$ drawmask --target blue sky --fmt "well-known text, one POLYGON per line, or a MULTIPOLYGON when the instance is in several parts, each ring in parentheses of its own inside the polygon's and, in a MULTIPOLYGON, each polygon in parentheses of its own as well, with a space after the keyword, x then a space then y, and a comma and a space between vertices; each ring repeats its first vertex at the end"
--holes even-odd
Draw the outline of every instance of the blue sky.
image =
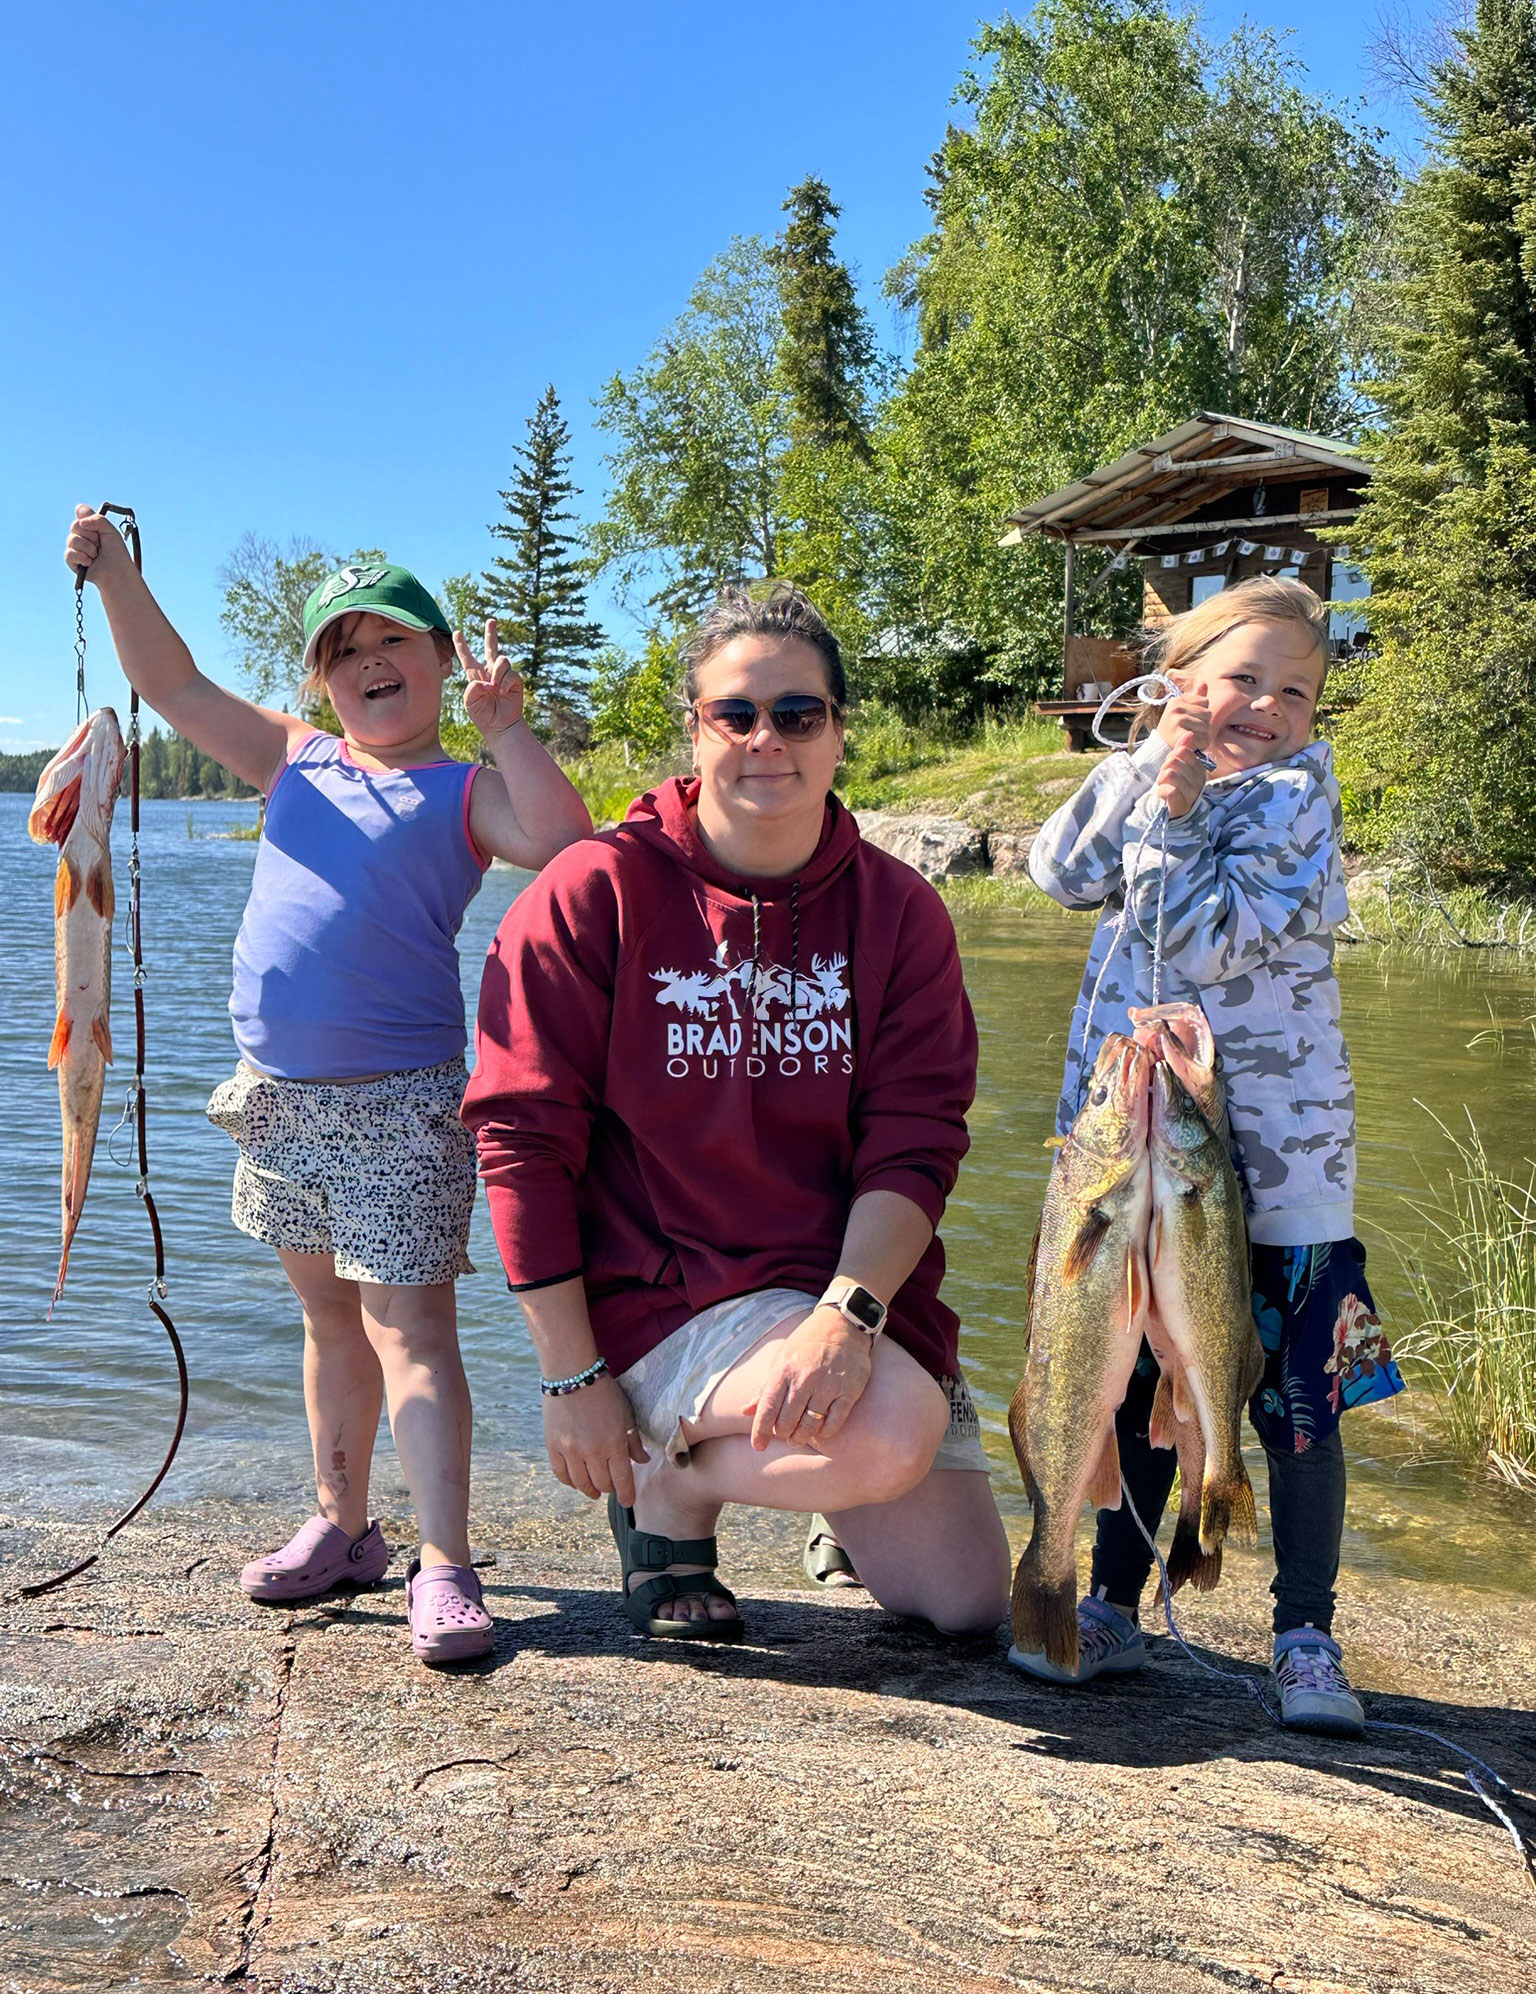
MULTIPOLYGON (((58 556, 75 500, 132 502, 144 526, 146 574, 206 670, 234 682, 219 618, 218 565, 244 531, 384 547, 430 582, 486 561, 497 492, 537 395, 553 379, 572 425, 586 509, 596 509, 604 478, 589 403, 607 376, 635 364, 683 303, 694 276, 733 234, 774 232, 787 186, 815 171, 844 208, 840 239, 874 305, 882 275, 924 228, 923 178, 983 8, 950 0, 781 0, 765 9, 683 0, 591 0, 583 7, 266 5, 42 8, 11 12, 0 98, 0 163, 7 281, 0 297, 0 388, 6 413, 0 488, 0 575, 8 605, 0 648, 0 750, 57 743, 73 723, 71 581, 58 556)), ((1313 87, 1349 99, 1365 95, 1376 0, 1293 0, 1286 20, 1313 87)), ((124 696, 95 605, 90 688, 94 704, 124 696)), ((1208 30, 1227 33, 1243 9, 1208 7, 1208 30)), ((1402 125, 1402 107, 1372 103, 1377 122, 1402 125)))

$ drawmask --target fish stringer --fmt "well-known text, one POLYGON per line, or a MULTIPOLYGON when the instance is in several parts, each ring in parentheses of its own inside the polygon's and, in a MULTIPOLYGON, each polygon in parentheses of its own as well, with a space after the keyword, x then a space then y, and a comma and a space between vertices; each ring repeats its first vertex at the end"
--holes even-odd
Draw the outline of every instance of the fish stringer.
MULTIPOLYGON (((142 953, 140 830, 140 703, 138 691, 131 687, 127 738, 130 810, 130 841, 127 934, 132 957, 135 1025, 135 1067, 124 1119, 136 1137, 138 1173, 135 1187, 149 1221, 153 1244, 154 1274, 148 1285, 148 1307, 168 1336, 178 1373, 179 1404, 173 1435, 159 1468, 138 1498, 102 1532, 93 1551, 67 1569, 17 1590, 19 1598, 35 1598, 54 1591, 97 1563, 107 1543, 144 1508, 164 1480, 179 1448, 188 1414, 189 1382, 185 1354, 175 1325, 164 1304, 168 1292, 162 1227, 149 1182, 145 1083, 146 1043, 144 991, 146 972, 142 953)), ((75 598, 75 637, 77 720, 86 712, 85 670, 86 644, 83 611, 85 569, 77 570, 75 598)), ((133 508, 107 503, 97 509, 103 515, 117 517, 135 563, 142 571, 141 535, 133 508)))

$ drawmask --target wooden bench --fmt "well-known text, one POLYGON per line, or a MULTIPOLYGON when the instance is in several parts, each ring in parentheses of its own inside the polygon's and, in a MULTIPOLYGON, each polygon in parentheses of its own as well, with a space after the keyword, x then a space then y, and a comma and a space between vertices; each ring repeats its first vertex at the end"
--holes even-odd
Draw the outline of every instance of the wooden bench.
MULTIPOLYGON (((1082 696, 1080 689, 1086 684, 1120 685, 1135 677, 1142 668, 1137 652, 1129 645, 1115 640, 1073 636, 1067 647, 1061 697, 1036 701, 1033 708, 1038 717, 1060 719, 1071 752, 1082 752, 1095 744, 1091 726, 1101 699, 1082 696)), ((1124 743, 1135 711, 1133 704, 1110 710, 1102 730, 1113 741, 1124 743)))
MULTIPOLYGON (((1079 753, 1099 745, 1092 735, 1092 723, 1100 704, 1098 700, 1057 699, 1034 702, 1034 713, 1043 718, 1059 718, 1067 737, 1069 752, 1079 753)), ((1106 716, 1102 730, 1111 742, 1125 743, 1135 711, 1134 704, 1129 703, 1123 708, 1112 708, 1106 716)))

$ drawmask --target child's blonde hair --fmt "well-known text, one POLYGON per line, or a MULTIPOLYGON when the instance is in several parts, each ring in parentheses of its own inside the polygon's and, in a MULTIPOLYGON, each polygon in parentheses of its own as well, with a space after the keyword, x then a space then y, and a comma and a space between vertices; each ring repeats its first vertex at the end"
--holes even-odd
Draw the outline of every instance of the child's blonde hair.
POLYGON ((1312 589, 1295 579, 1283 576, 1255 575, 1215 594, 1197 606, 1141 631, 1141 646, 1145 670, 1181 674, 1212 645, 1240 625, 1259 620, 1293 623, 1305 632, 1327 666, 1327 607, 1312 589))

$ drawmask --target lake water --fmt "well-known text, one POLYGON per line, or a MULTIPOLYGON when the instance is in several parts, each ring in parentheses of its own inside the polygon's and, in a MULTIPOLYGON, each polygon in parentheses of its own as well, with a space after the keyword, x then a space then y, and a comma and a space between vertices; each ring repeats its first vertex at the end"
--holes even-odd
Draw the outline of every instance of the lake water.
MULTIPOLYGON (((119 948, 114 1016, 121 1063, 109 1086, 90 1194, 55 1321, 45 1322, 58 1257, 58 1085, 44 1064, 54 1018, 52 886, 56 855, 26 838, 27 796, 0 793, 0 1129, 13 1254, 0 1305, 1 1504, 28 1511, 79 1507, 95 1519, 135 1495, 160 1457, 175 1409, 171 1353, 143 1301, 152 1262, 125 1135, 107 1140, 123 1104, 132 1042, 128 956, 119 948)), ((308 1446, 300 1396, 298 1313, 272 1255, 228 1223, 232 1146, 203 1116, 205 1098, 235 1064, 226 1010, 230 953, 257 848, 221 835, 253 821, 254 805, 160 801, 143 806, 151 1173, 167 1241, 171 1311, 185 1342, 194 1385, 188 1434, 161 1498, 291 1499, 293 1521, 308 1513, 308 1446)), ((1003 1420, 1021 1366, 1020 1285, 1045 1178, 1064 1034, 1091 930, 1085 918, 1007 910, 963 917, 957 925, 981 1035, 981 1092, 972 1122, 974 1146, 946 1218, 951 1296, 965 1323, 963 1354, 1011 1522, 1027 1513, 1003 1420)), ((1529 1153, 1536 1120, 1536 1041, 1520 1025, 1536 1008, 1530 971, 1485 952, 1414 958, 1362 947, 1342 952, 1341 977, 1359 1094, 1361 1218, 1376 1293, 1391 1326, 1407 1324, 1410 1298, 1387 1238, 1421 1231, 1407 1203, 1443 1172, 1450 1150, 1429 1111, 1456 1125, 1470 1108, 1494 1158, 1510 1164, 1529 1153)), ((1351 1498, 1347 1563, 1527 1594, 1534 1503, 1437 1458, 1431 1405, 1412 1391, 1389 1407, 1348 1416, 1351 1498)), ((476 1409, 476 1478, 480 1493, 541 1489, 542 1445, 536 1370, 480 1207, 470 1250, 479 1272, 459 1283, 462 1338, 476 1409)), ((484 950, 523 876, 496 868, 470 909, 460 938, 466 998, 472 1009, 484 950)), ((119 895, 126 899, 127 806, 113 829, 119 895)), ((400 1485, 386 1434, 375 1469, 382 1500, 400 1485)))

